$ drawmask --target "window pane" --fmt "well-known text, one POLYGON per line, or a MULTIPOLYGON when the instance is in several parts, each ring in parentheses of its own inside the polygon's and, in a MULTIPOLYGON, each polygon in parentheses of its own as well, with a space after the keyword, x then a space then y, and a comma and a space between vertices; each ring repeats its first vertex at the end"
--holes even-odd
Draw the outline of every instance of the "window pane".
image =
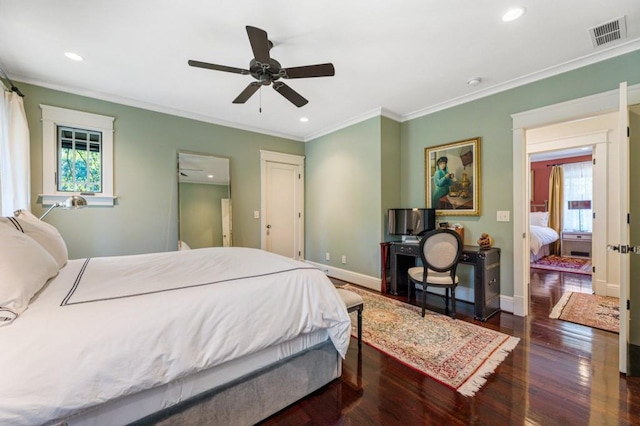
POLYGON ((94 192, 98 193, 102 191, 102 162, 101 151, 102 133, 88 130, 69 128, 58 126, 58 191, 79 192, 94 192))
POLYGON ((591 162, 583 162, 581 163, 572 163, 563 165, 564 184, 563 187, 564 196, 563 221, 563 230, 572 231, 592 232, 592 171, 593 167, 591 162))

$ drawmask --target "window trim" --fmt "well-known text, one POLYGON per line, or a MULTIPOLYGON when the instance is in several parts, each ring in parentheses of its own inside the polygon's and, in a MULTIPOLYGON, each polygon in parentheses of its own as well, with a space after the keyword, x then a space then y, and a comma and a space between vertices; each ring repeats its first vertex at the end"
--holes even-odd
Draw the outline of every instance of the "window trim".
POLYGON ((43 183, 42 192, 40 199, 43 205, 51 205, 65 200, 72 195, 78 195, 84 197, 89 205, 104 206, 113 206, 117 197, 114 195, 113 160, 113 123, 116 118, 41 104, 42 114, 43 183), (55 179, 57 168, 57 126, 65 126, 102 132, 103 155, 102 160, 102 192, 95 195, 79 192, 58 191, 55 179))

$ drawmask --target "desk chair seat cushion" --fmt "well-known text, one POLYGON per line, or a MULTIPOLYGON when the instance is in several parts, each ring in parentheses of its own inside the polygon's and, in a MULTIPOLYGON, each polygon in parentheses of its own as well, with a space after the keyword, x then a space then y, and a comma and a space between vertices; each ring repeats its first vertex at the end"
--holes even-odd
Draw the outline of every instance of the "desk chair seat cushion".
MULTIPOLYGON (((452 281, 451 276, 449 272, 439 272, 429 269, 428 270, 427 278, 428 280, 428 284, 433 286, 442 285, 453 285, 452 281)), ((424 267, 413 267, 408 270, 409 277, 418 285, 423 281, 424 267)), ((456 274, 455 279, 455 284, 458 284, 458 277, 456 274)))

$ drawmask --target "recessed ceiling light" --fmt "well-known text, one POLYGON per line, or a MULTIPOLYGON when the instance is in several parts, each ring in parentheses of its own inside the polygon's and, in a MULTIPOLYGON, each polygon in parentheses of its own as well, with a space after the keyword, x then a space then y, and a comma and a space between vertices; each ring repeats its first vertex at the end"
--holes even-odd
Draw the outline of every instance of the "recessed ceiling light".
POLYGON ((471 86, 475 86, 481 83, 481 78, 477 77, 475 78, 473 78, 467 81, 467 84, 471 86))
POLYGON ((508 10, 503 16, 502 19, 505 22, 510 22, 515 20, 519 18, 526 12, 526 8, 522 7, 519 7, 508 10))
POLYGON ((83 57, 75 53, 71 52, 65 52, 64 55, 68 58, 75 61, 83 61, 83 57))
POLYGON ((305 123, 303 122, 307 122, 310 120, 306 117, 301 117, 299 120, 299 121, 305 123))

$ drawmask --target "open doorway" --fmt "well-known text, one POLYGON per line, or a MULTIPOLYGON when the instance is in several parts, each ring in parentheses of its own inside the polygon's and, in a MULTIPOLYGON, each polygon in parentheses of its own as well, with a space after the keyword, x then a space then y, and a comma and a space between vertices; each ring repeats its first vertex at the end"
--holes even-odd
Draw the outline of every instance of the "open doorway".
POLYGON ((593 163, 592 146, 584 146, 565 150, 535 153, 530 156, 531 183, 530 188, 530 215, 529 219, 530 265, 530 269, 572 273, 588 276, 590 281, 592 270, 593 190, 593 163))

